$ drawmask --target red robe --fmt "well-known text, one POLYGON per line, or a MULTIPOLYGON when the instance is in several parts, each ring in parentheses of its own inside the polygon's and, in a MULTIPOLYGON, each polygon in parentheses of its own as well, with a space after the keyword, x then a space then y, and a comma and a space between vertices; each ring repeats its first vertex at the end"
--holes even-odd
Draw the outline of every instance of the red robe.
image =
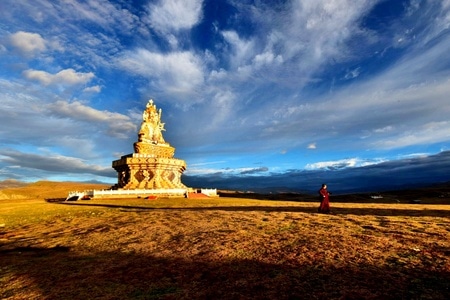
POLYGON ((326 188, 321 188, 319 191, 320 196, 321 194, 321 203, 318 210, 321 213, 328 213, 330 212, 329 193, 326 188))

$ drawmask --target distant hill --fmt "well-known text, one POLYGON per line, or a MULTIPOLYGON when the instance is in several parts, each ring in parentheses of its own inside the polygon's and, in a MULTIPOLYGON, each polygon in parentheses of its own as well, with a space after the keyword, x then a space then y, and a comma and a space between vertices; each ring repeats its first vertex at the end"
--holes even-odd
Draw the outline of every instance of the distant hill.
POLYGON ((26 185, 30 183, 28 183, 13 179, 9 179, 1 181, 0 182, 0 190, 10 188, 14 188, 26 186, 26 185))
MULTIPOLYGON (((374 192, 367 192, 335 194, 331 195, 331 202, 370 203, 411 203, 434 204, 450 204, 450 182, 435 184, 423 187, 409 188, 384 191, 374 192)), ((319 198, 317 194, 290 191, 286 189, 277 188, 278 192, 265 192, 264 190, 248 191, 218 190, 219 195, 225 197, 233 197, 266 200, 304 201, 307 202, 319 202, 319 198)))
POLYGON ((43 198, 41 199, 54 198, 66 198, 69 191, 80 191, 96 189, 108 189, 111 185, 103 184, 91 183, 69 182, 38 181, 34 183, 23 183, 20 185, 15 187, 7 188, 0 189, 0 199, 36 199, 43 198))
MULTIPOLYGON (((331 199, 332 202, 384 203, 412 203, 435 204, 450 204, 450 182, 438 184, 422 187, 365 193, 332 194, 331 199)), ((105 184, 78 182, 64 182, 40 181, 33 183, 25 183, 17 181, 3 181, 0 190, 0 200, 5 199, 43 199, 66 198, 69 191, 76 191, 109 189, 111 185, 105 184)), ((255 199, 315 202, 319 200, 316 194, 300 192, 294 192, 284 188, 278 188, 276 192, 272 192, 241 190, 218 190, 219 195, 223 197, 233 197, 255 199)))

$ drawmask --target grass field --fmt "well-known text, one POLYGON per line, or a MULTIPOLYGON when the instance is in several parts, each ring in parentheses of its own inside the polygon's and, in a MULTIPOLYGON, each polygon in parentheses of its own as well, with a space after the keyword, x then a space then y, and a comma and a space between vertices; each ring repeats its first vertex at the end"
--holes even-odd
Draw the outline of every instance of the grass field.
POLYGON ((45 198, 56 198, 74 187, 51 183, 43 183, 39 186, 2 190, 3 196, 0 200, 0 298, 5 299, 450 299, 450 205, 382 204, 332 202, 333 215, 316 214, 317 202, 271 201, 232 198, 202 199, 112 200, 95 200, 60 203, 45 202, 45 198))

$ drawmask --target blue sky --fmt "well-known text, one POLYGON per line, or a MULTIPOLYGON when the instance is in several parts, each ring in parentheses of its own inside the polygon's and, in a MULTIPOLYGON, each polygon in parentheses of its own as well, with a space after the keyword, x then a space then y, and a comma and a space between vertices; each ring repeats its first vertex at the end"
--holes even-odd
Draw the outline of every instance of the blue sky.
MULTIPOLYGON (((281 183, 294 173, 344 170, 358 174, 364 170, 420 161, 424 164, 446 155, 450 148, 450 1, 353 1, 349 0, 261 1, 201 1, 197 0, 133 1, 87 0, 83 1, 1 0, 0 6, 0 177, 29 181, 42 180, 96 180, 115 183, 116 177, 110 161, 132 152, 143 110, 150 97, 163 112, 162 118, 166 125, 165 140, 176 148, 175 156, 187 161, 186 177, 231 179, 282 178, 281 183)), ((439 180, 450 180, 446 175, 449 165, 441 162, 439 180)), ((333 179, 339 173, 327 173, 333 179)))

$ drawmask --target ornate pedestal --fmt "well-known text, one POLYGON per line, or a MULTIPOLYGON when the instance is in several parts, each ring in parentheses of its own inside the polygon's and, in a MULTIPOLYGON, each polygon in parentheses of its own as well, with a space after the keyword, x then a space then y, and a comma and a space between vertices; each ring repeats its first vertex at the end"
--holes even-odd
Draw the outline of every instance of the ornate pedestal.
POLYGON ((112 166, 118 173, 118 181, 117 188, 130 189, 163 189, 186 188, 186 187, 181 181, 181 176, 186 168, 186 164, 183 160, 172 158, 156 157, 155 155, 134 153, 128 155, 122 156, 120 160, 113 161, 112 166))

